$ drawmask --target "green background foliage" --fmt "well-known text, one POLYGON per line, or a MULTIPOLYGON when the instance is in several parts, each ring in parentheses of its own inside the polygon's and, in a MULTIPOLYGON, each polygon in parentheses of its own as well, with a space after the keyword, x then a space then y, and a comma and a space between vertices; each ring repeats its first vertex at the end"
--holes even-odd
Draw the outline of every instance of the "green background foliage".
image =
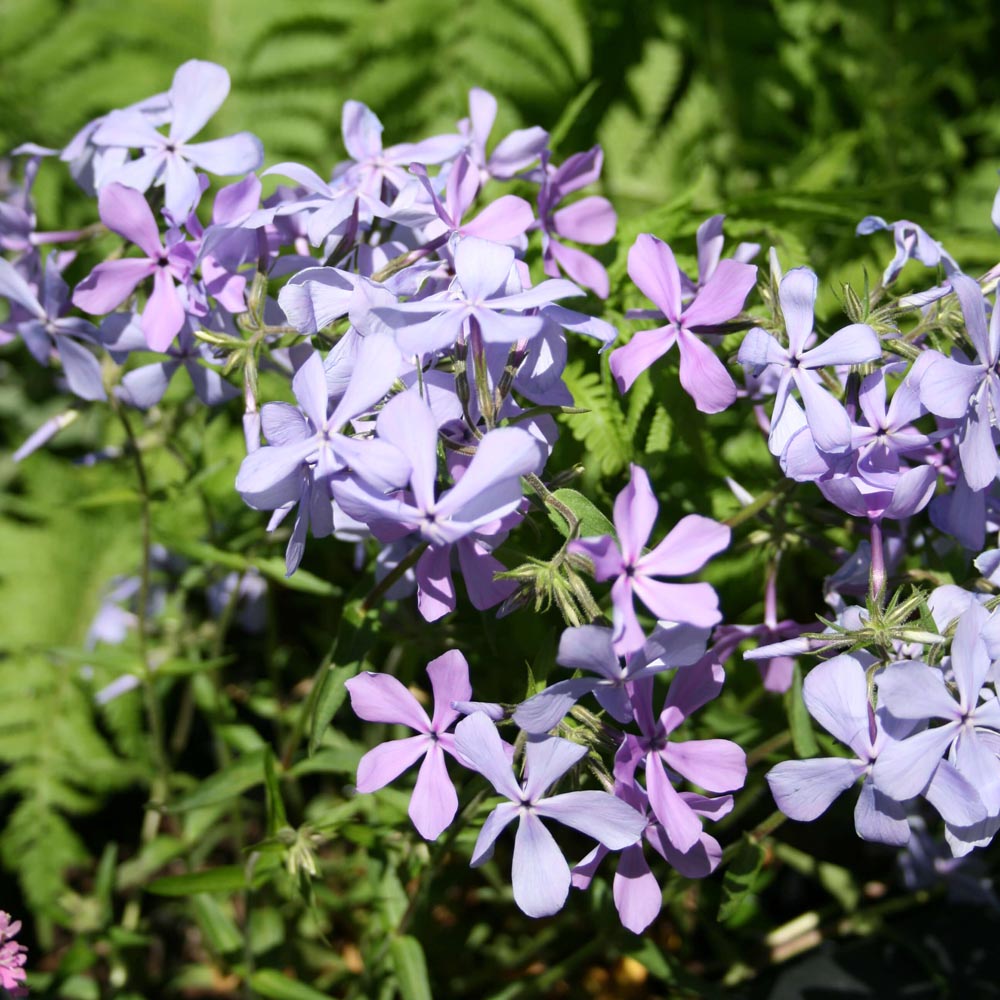
MULTIPOLYGON (((765 894, 775 872, 741 834, 768 814, 761 772, 719 838, 740 845, 740 863, 693 895, 681 880, 667 888, 666 920, 642 940, 617 928, 606 882, 554 921, 535 924, 514 913, 502 863, 468 874, 469 831, 431 854, 405 830, 405 792, 345 797, 363 746, 390 735, 384 727, 308 727, 331 717, 348 674, 372 665, 411 680, 446 644, 477 651, 473 674, 478 698, 509 698, 511 677, 544 679, 554 664, 554 616, 459 616, 429 630, 404 601, 380 635, 348 613, 367 589, 341 544, 312 544, 303 571, 286 585, 278 567, 281 549, 231 489, 243 447, 234 410, 205 415, 174 392, 168 429, 135 425, 150 456, 152 536, 188 561, 170 572, 171 592, 154 637, 165 664, 154 685, 171 743, 172 806, 155 837, 142 837, 143 805, 159 774, 138 690, 98 710, 91 693, 140 661, 136 645, 85 652, 86 632, 110 579, 138 568, 141 502, 128 460, 74 467, 69 461, 99 446, 122 447, 124 431, 112 416, 92 411, 21 468, 8 455, 58 406, 47 375, 10 350, 0 357, 0 788, 6 808, 0 851, 8 875, 0 905, 28 917, 35 957, 48 955, 39 987, 55 997, 126 996, 115 983, 145 982, 149 997, 189 990, 232 996, 241 976, 261 998, 560 995, 561 986, 599 996, 708 995, 708 982, 748 980, 767 966, 766 933, 809 907, 847 919, 866 881, 885 878, 886 853, 789 835, 781 893, 765 894), (255 566, 270 580, 270 622, 263 638, 244 639, 205 613, 204 585, 255 566), (723 903, 724 929, 693 916, 696 897, 707 914, 723 903), (411 887, 434 864, 433 901, 411 887), (322 879, 306 875, 312 857, 321 856, 322 879), (809 873, 811 851, 827 866, 809 873)), ((452 130, 473 85, 490 89, 500 100, 497 134, 536 123, 556 132, 558 159, 599 142, 606 152, 602 188, 620 210, 619 238, 601 252, 613 279, 607 317, 629 331, 625 309, 645 304, 625 276, 626 254, 637 232, 652 232, 675 244, 683 266, 690 262, 696 225, 712 212, 727 212, 727 236, 779 247, 785 266, 809 262, 821 272, 820 316, 839 314, 840 283, 882 273, 889 238, 855 239, 853 226, 866 213, 917 220, 974 274, 996 262, 998 240, 988 218, 1000 164, 1000 26, 992 0, 774 0, 623 3, 619 0, 182 0, 0 0, 0 152, 27 140, 59 148, 91 117, 168 88, 175 66, 192 57, 226 65, 234 90, 205 136, 250 129, 264 140, 268 164, 297 159, 325 174, 339 157, 342 101, 362 99, 383 119, 387 144, 452 130)), ((676 361, 641 379, 624 399, 595 359, 572 361, 566 379, 584 413, 566 419, 553 467, 585 466, 577 485, 605 512, 634 460, 648 468, 671 518, 690 510, 725 517, 737 509, 723 476, 758 491, 774 484, 770 459, 742 410, 705 421, 676 384, 676 361)), ((744 670, 694 732, 757 746, 789 723, 744 670)), ((744 531, 714 579, 731 620, 759 620, 760 547, 744 531)), ((832 566, 811 554, 809 530, 776 511, 777 527, 803 533, 785 610, 802 619, 818 607, 818 581, 832 566)), ((95 210, 54 167, 43 170, 37 189, 43 227, 93 221, 95 210)), ((891 963, 878 933, 864 962, 891 963)))

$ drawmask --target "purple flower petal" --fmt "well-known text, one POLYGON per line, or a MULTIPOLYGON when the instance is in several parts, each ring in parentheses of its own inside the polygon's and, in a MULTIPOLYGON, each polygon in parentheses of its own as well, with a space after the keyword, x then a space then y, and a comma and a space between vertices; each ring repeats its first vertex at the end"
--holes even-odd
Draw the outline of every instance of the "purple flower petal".
POLYGON ((222 66, 202 60, 190 60, 180 66, 175 73, 169 93, 172 110, 170 137, 175 143, 184 143, 199 132, 224 102, 229 92, 230 82, 229 74, 222 66))
POLYGON ((527 812, 522 815, 516 834, 512 867, 512 880, 514 899, 520 909, 529 916, 540 917, 552 915, 562 908, 568 895, 571 879, 569 867, 551 834, 534 814, 527 812))
POLYGON ((58 337, 56 341, 57 348, 70 390, 78 397, 88 400, 106 400, 107 396, 103 384, 101 366, 97 358, 84 347, 68 337, 58 337))
POLYGON ((817 368, 833 365, 855 365, 881 358, 881 345, 873 329, 865 324, 852 324, 840 330, 816 347, 800 355, 800 362, 804 367, 817 368))
POLYGON ((634 565, 638 562, 655 524, 658 511, 658 505, 646 472, 642 467, 634 464, 630 467, 630 482, 617 496, 614 505, 614 523, 618 534, 623 561, 627 565, 634 565))
POLYGON ((644 295, 652 301, 671 322, 678 322, 682 313, 680 278, 680 272, 671 249, 666 243, 649 234, 640 234, 628 253, 628 274, 644 295))
POLYGON ((860 794, 856 804, 854 815, 856 833, 863 840, 895 846, 905 845, 909 841, 910 833, 906 810, 902 805, 879 791, 868 777, 862 785, 860 794))
POLYGON ((139 283, 157 270, 156 265, 147 259, 137 258, 127 258, 98 263, 90 275, 77 285, 72 297, 73 305, 93 315, 101 315, 109 312, 125 301, 139 283))
POLYGON ((695 299, 684 312, 683 321, 685 328, 717 325, 728 321, 740 313, 749 294, 756 282, 757 266, 726 259, 720 261, 715 271, 699 291, 695 299))
POLYGON ((257 169, 263 161, 264 152, 261 140, 250 132, 242 132, 215 140, 186 145, 184 151, 185 158, 202 169, 213 174, 227 176, 244 174, 257 169))
POLYGON ((726 792, 741 788, 745 781, 747 769, 745 752, 732 741, 721 739, 691 740, 683 742, 670 741, 661 753, 668 765, 690 781, 711 792, 726 792))
POLYGON ((897 719, 924 720, 931 718, 954 719, 960 717, 959 707, 947 691, 941 671, 918 661, 902 661, 889 665, 879 676, 877 680, 880 702, 897 719))
POLYGON ((156 220, 144 196, 138 191, 114 182, 103 187, 98 196, 98 208, 101 219, 107 227, 137 245, 150 258, 158 258, 163 251, 156 220))
POLYGON ((462 653, 457 650, 450 650, 430 662, 427 666, 427 672, 430 678, 434 697, 434 709, 431 722, 434 732, 443 732, 460 716, 451 706, 453 701, 469 701, 472 696, 468 664, 462 653))
POLYGON ((443 750, 438 742, 429 742, 426 755, 420 769, 410 802, 408 812, 414 826, 424 839, 433 841, 449 826, 457 813, 458 805, 457 794, 447 772, 443 750))
POLYGON ((853 750, 858 757, 864 760, 871 759, 872 742, 869 738, 869 707, 867 683, 864 668, 854 657, 845 654, 819 664, 809 672, 803 685, 803 698, 810 715, 830 733, 853 750))
POLYGON ((527 743, 525 750, 525 775, 524 794, 532 803, 541 798, 546 790, 556 783, 566 772, 586 756, 588 750, 585 746, 557 737, 553 737, 527 743))
POLYGON ((641 846, 629 846, 622 852, 613 881, 613 898, 623 926, 639 935, 656 918, 662 908, 662 891, 645 860, 641 846))
POLYGON ((622 393, 627 391, 642 372, 646 370, 672 347, 677 337, 677 330, 666 327, 637 332, 628 343, 612 352, 609 359, 610 369, 622 393))
POLYGON ((378 745, 364 755, 359 762, 356 783, 357 790, 362 793, 370 793, 382 788, 394 780, 427 752, 432 743, 426 735, 419 735, 387 742, 378 745))
POLYGON ((172 277, 165 268, 157 268, 154 274, 154 287, 142 315, 141 327, 150 349, 164 353, 184 325, 185 312, 172 277))
POLYGON ((779 299, 789 341, 788 351, 791 356, 796 357, 800 356, 813 329, 814 307, 817 294, 818 279, 810 269, 800 267, 788 271, 783 277, 779 286, 779 299))
POLYGON ((711 519, 698 515, 687 515, 679 521, 655 548, 638 561, 643 574, 677 576, 697 572, 713 557, 728 546, 731 538, 731 531, 729 527, 711 519))
POLYGON ((697 409, 704 413, 722 412, 736 400, 736 386, 726 367, 709 347, 693 334, 681 328, 677 336, 680 353, 680 381, 686 392, 694 399, 697 409))
POLYGON ((646 826, 646 820, 635 808, 610 793, 602 791, 575 791, 558 795, 542 800, 535 805, 535 811, 538 815, 555 820, 597 840, 611 850, 619 850, 637 841, 646 826))
POLYGON ((519 816, 519 806, 511 802, 504 802, 499 805, 489 814, 480 831, 470 859, 470 867, 477 867, 490 859, 496 839, 509 824, 519 816))
POLYGON ((879 789, 896 800, 903 801, 922 793, 930 781, 942 757, 956 737, 960 723, 951 722, 936 728, 925 730, 898 742, 889 744, 879 755, 873 768, 872 777, 879 789))
POLYGON ((501 795, 518 803, 523 798, 521 789, 514 778, 509 760, 504 751, 501 739, 493 723, 485 714, 477 712, 458 722, 455 731, 455 747, 461 763, 483 775, 501 795))
POLYGON ((364 672, 346 682, 353 710, 357 716, 367 721, 406 725, 420 733, 430 733, 431 724, 424 710, 413 695, 401 682, 391 675, 371 672, 364 672))
POLYGON ((656 618, 674 622, 681 622, 702 627, 710 627, 722 620, 718 605, 718 596, 713 587, 706 583, 674 584, 637 576, 632 583, 634 592, 656 618))
POLYGON ((767 772, 766 777, 776 804, 781 811, 791 819, 806 822, 812 821, 826 811, 835 799, 854 783, 865 772, 866 765, 861 761, 838 758, 820 758, 809 760, 783 761, 767 772))
POLYGON ((677 793, 666 774, 662 761, 655 752, 647 756, 646 771, 647 788, 651 809, 664 830, 671 843, 682 852, 689 850, 698 840, 702 832, 701 821, 684 799, 677 793))

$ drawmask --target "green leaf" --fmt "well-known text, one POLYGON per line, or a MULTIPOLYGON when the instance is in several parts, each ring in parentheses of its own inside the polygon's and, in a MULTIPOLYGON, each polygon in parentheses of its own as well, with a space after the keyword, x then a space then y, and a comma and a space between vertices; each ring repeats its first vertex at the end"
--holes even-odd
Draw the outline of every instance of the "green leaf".
MULTIPOLYGON (((575 490, 563 487, 553 492, 555 498, 568 507, 580 522, 579 538, 608 535, 616 537, 614 525, 587 497, 575 490)), ((568 527, 559 513, 550 506, 546 506, 546 510, 551 521, 565 537, 568 533, 568 527)))
POLYGON ((754 889, 763 865, 765 854, 764 848, 758 843, 745 835, 731 862, 727 866, 722 886, 722 896, 718 913, 718 919, 723 922, 727 922, 735 916, 754 889))
POLYGON ((270 1000, 329 1000, 329 996, 304 983, 287 977, 277 970, 273 969, 259 969, 250 976, 250 986, 255 993, 270 1000))
POLYGON ((209 544, 159 532, 159 539, 169 550, 185 556, 202 565, 214 565, 242 572, 254 569, 273 582, 285 588, 324 597, 335 596, 340 593, 340 589, 312 574, 300 569, 290 576, 286 576, 285 561, 277 557, 266 557, 248 558, 237 553, 225 551, 209 544))
POLYGON ((802 675, 799 663, 795 661, 792 686, 785 694, 785 706, 796 754, 801 758, 812 758, 820 751, 813 731, 811 719, 806 708, 802 694, 802 675))
POLYGON ((223 955, 238 951, 242 948, 243 940, 242 935, 232 918, 212 895, 200 894, 193 897, 190 904, 196 920, 212 950, 217 954, 223 955))
POLYGON ((373 615, 365 614, 360 598, 345 605, 334 643, 321 672, 309 712, 309 738, 308 751, 311 756, 318 750, 325 730, 346 697, 346 682, 360 671, 366 654, 372 643, 375 627, 373 615))
POLYGON ((413 936, 405 935, 393 938, 390 944, 390 952, 399 986, 402 1000, 433 1000, 424 953, 419 941, 413 936))
POLYGON ((175 897, 192 896, 202 893, 231 893, 241 891, 247 887, 246 873, 242 865, 226 865, 198 872, 167 876, 155 880, 146 887, 146 891, 155 895, 175 897))
POLYGON ((264 753, 263 761, 266 798, 266 810, 269 836, 273 836, 282 828, 288 826, 279 780, 276 773, 274 756, 269 747, 264 753))
POLYGON ((245 754, 235 760, 222 770, 210 776, 189 793, 170 803, 169 808, 171 812, 185 811, 217 804, 233 798, 264 781, 264 758, 269 751, 267 748, 245 754))

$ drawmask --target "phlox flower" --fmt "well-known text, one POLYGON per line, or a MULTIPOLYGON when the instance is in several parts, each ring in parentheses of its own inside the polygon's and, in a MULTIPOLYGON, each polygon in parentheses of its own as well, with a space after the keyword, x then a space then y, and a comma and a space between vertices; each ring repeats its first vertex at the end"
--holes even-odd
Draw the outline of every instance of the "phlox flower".
POLYGON ((104 175, 103 182, 123 184, 143 193, 157 180, 164 184, 166 209, 174 222, 181 225, 201 197, 202 189, 194 168, 198 167, 213 174, 238 175, 257 169, 263 161, 263 148, 259 139, 247 131, 213 141, 197 143, 190 142, 223 103, 230 89, 230 76, 222 66, 199 60, 189 60, 178 68, 167 96, 170 104, 170 127, 167 136, 158 131, 148 117, 136 110, 112 112, 94 132, 92 142, 97 146, 141 148, 143 155, 104 175))
POLYGON ((518 822, 513 855, 512 883, 515 902, 528 916, 539 917, 554 914, 565 904, 572 876, 566 861, 542 819, 555 820, 599 841, 610 850, 619 850, 635 842, 643 832, 646 820, 631 806, 605 791, 576 791, 545 797, 545 792, 588 753, 586 747, 558 737, 527 743, 525 750, 525 779, 520 784, 512 774, 510 761, 492 721, 479 711, 462 720, 455 729, 455 745, 460 761, 482 774, 507 801, 497 806, 487 818, 477 839, 471 862, 474 868, 491 858, 497 837, 515 818, 518 822))
POLYGON ((194 253, 176 229, 168 235, 168 245, 162 243, 154 215, 142 194, 119 183, 110 183, 101 190, 98 197, 98 208, 102 222, 110 229, 138 246, 147 256, 136 258, 130 257, 102 262, 75 289, 72 299, 74 305, 94 315, 102 315, 114 309, 128 298, 140 282, 149 277, 154 277, 153 290, 142 312, 141 326, 150 349, 161 352, 166 349, 183 326, 187 300, 179 291, 176 282, 183 288, 191 277, 194 253))
POLYGON ((716 592, 708 583, 675 584, 658 581, 656 577, 686 575, 700 570, 709 559, 728 546, 732 534, 728 527, 703 516, 691 515, 685 516, 651 552, 642 553, 655 524, 659 508, 645 470, 632 464, 630 483, 615 499, 614 522, 619 544, 609 536, 580 539, 570 542, 569 551, 585 556, 593 562, 595 578, 599 581, 614 579, 611 592, 613 607, 614 651, 620 655, 637 652, 646 639, 635 613, 633 602, 636 595, 658 619, 708 628, 721 620, 716 592))
POLYGON ((27 976, 24 967, 27 956, 27 948, 13 939, 21 929, 21 921, 12 921, 8 913, 0 910, 0 988, 11 991, 16 996, 27 995, 21 986, 27 976))
POLYGON ((627 391, 638 376, 676 344, 680 353, 680 382, 701 412, 714 413, 725 409, 736 399, 736 386, 723 364, 695 332, 699 328, 718 326, 739 314, 756 280, 756 266, 729 259, 718 262, 710 277, 686 306, 682 301, 682 277, 671 248, 664 242, 649 234, 640 234, 628 253, 628 273, 634 283, 657 306, 667 321, 667 325, 637 332, 628 343, 613 352, 610 359, 611 370, 622 392, 627 391))
POLYGON ((757 376, 768 366, 777 366, 780 372, 771 419, 769 446, 772 454, 781 455, 792 434, 801 428, 801 420, 792 419, 798 411, 790 395, 792 383, 798 388, 805 408, 805 418, 816 445, 821 452, 837 456, 851 449, 851 422, 845 409, 822 385, 818 370, 830 365, 853 365, 877 359, 881 356, 881 345, 873 329, 865 324, 852 324, 838 331, 822 343, 808 350, 804 348, 813 331, 814 308, 817 292, 816 274, 807 268, 795 268, 784 275, 779 286, 779 299, 788 339, 788 347, 782 346, 773 335, 758 327, 752 328, 743 340, 737 358, 757 376))
POLYGON ((470 699, 472 693, 466 660, 459 650, 451 650, 431 661, 427 667, 434 696, 434 710, 430 718, 407 688, 392 675, 366 672, 345 682, 355 714, 366 721, 404 725, 416 731, 419 735, 380 744, 365 754, 358 765, 357 791, 368 794, 384 787, 418 761, 422 761, 408 810, 415 827, 426 840, 434 840, 450 825, 458 809, 457 794, 447 772, 444 753, 460 760, 455 750, 455 736, 447 731, 460 716, 451 703, 470 699))
POLYGON ((641 735, 628 734, 616 755, 615 774, 630 781, 640 763, 644 766, 650 807, 667 840, 681 854, 687 854, 702 838, 701 812, 673 786, 677 775, 712 793, 735 791, 743 786, 747 771, 745 753, 736 743, 723 739, 671 741, 671 734, 692 714, 717 696, 724 682, 724 669, 710 653, 694 664, 680 668, 673 678, 661 713, 654 717, 652 705, 653 680, 645 677, 632 685, 632 700, 641 735))
POLYGON ((472 88, 469 93, 469 117, 458 122, 459 133, 465 138, 466 144, 465 152, 478 173, 481 185, 491 178, 508 179, 529 166, 538 158, 548 142, 548 133, 538 126, 517 130, 511 133, 498 143, 491 154, 487 155, 486 149, 489 136, 495 122, 497 111, 497 100, 488 92, 479 88, 472 88))

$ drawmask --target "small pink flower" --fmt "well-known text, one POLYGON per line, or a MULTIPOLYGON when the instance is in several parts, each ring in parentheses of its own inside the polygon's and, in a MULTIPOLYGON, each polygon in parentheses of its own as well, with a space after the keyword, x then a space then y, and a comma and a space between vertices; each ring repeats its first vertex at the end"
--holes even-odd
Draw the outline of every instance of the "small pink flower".
POLYGON ((21 986, 25 979, 26 973, 23 967, 26 960, 27 949, 13 939, 21 929, 21 921, 12 921, 8 913, 0 910, 0 988, 11 991, 13 996, 24 996, 28 994, 21 986))

